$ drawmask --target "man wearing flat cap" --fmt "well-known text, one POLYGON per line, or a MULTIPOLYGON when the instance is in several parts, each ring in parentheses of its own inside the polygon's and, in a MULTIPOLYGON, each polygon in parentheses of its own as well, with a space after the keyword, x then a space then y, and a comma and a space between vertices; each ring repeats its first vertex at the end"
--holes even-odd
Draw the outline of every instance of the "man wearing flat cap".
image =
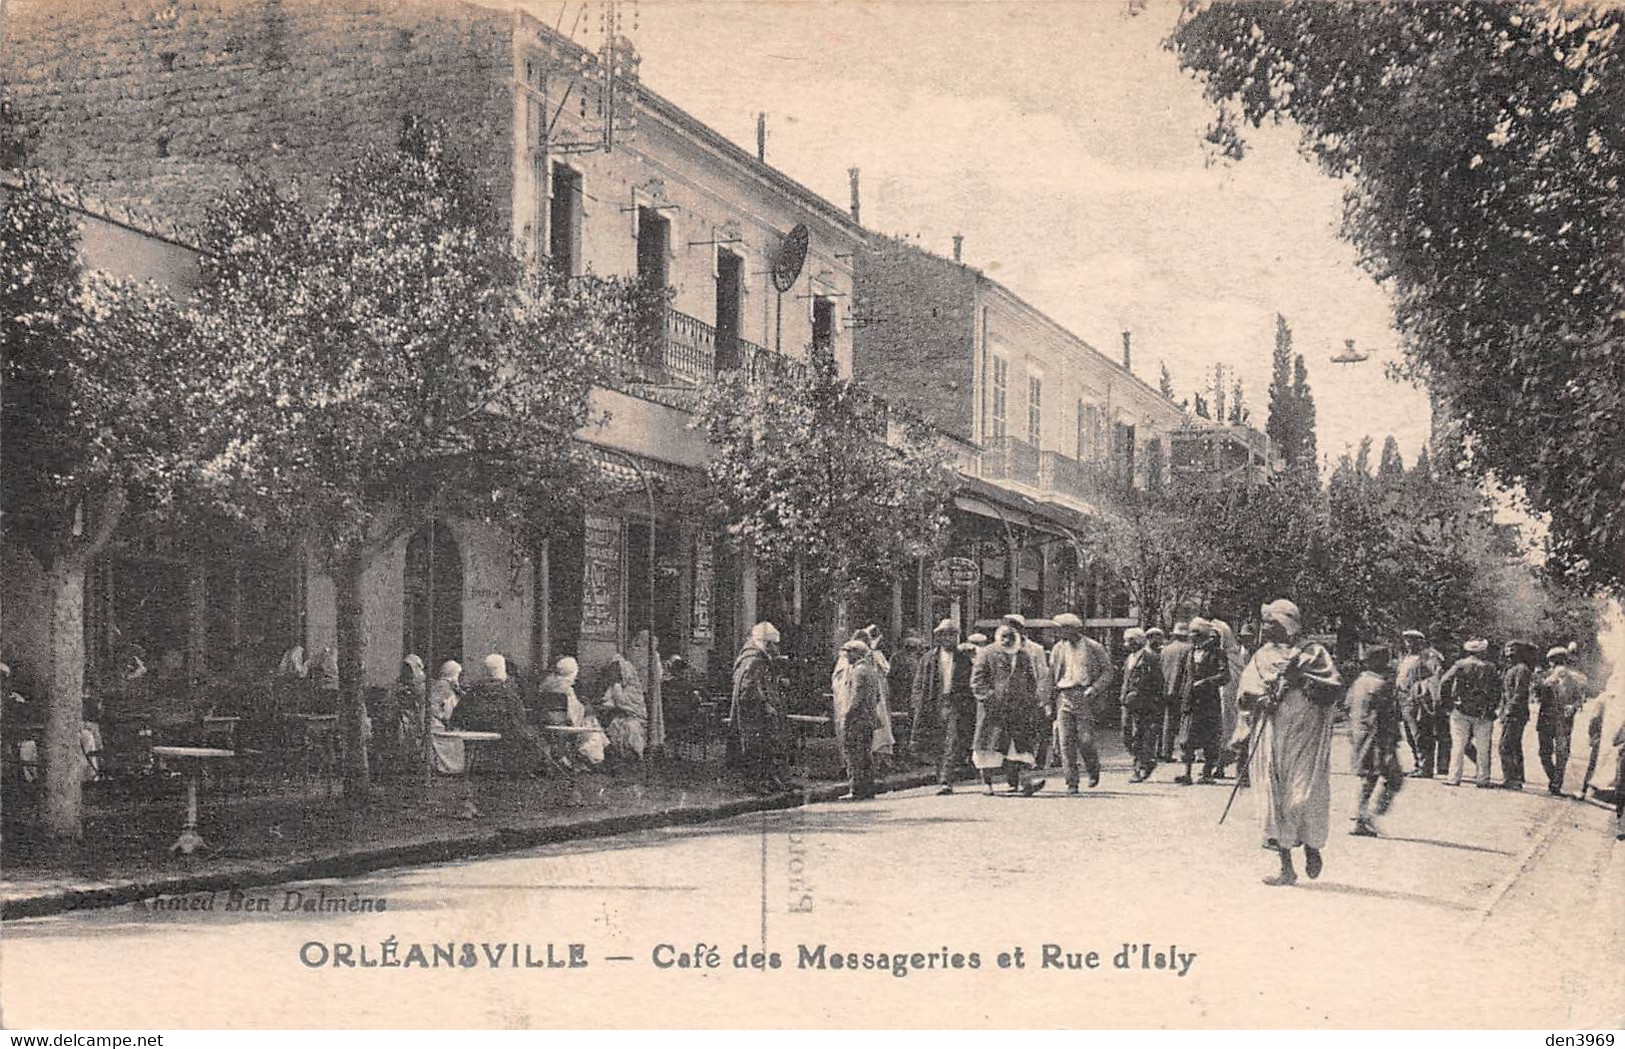
POLYGON ((1390 673, 1390 651, 1385 645, 1365 646, 1362 661, 1362 669, 1347 693, 1351 750, 1351 769, 1360 782, 1353 836, 1378 837, 1375 818, 1386 813, 1404 781, 1397 754, 1401 718, 1390 673), (1381 794, 1376 794, 1379 781, 1384 785, 1381 794))
POLYGON ((1524 785, 1524 737, 1530 715, 1530 697, 1535 661, 1535 650, 1527 641, 1514 640, 1506 643, 1503 650, 1505 665, 1501 680, 1502 694, 1500 710, 1501 736, 1499 747, 1503 778, 1502 785, 1504 789, 1521 790, 1524 785))
POLYGON ((977 703, 969 685, 976 648, 960 644, 960 628, 954 620, 945 618, 933 630, 933 648, 921 660, 913 681, 912 707, 914 714, 909 750, 917 757, 935 758, 938 768, 938 794, 953 794, 953 781, 961 770, 970 764, 972 731, 977 703))
POLYGON ((1083 635, 1083 620, 1071 613, 1063 613, 1055 618, 1059 638, 1049 656, 1055 691, 1055 728, 1060 744, 1064 775, 1069 793, 1078 793, 1080 785, 1079 758, 1089 774, 1089 787, 1097 786, 1100 778, 1099 756, 1094 741, 1095 704, 1111 683, 1113 671, 1109 655, 1103 645, 1083 635))
POLYGON ((1474 637, 1465 643, 1463 656, 1452 665, 1440 681, 1441 703, 1449 708, 1451 744, 1450 766, 1446 786, 1459 786, 1463 776, 1467 748, 1470 742, 1475 752, 1476 786, 1487 789, 1495 786, 1491 779, 1493 761, 1491 745, 1494 724, 1501 702, 1500 676, 1495 667, 1483 657, 1488 649, 1488 640, 1474 637))
POLYGON ((1160 663, 1156 654, 1147 643, 1148 631, 1130 627, 1125 633, 1124 640, 1129 652, 1124 664, 1120 700, 1122 708, 1125 738, 1133 764, 1131 783, 1140 783, 1150 778, 1156 764, 1163 709, 1163 693, 1160 663))
POLYGON ((1430 646, 1424 632, 1413 628, 1405 630, 1402 635, 1404 653, 1397 667, 1395 685, 1406 727, 1410 736, 1416 764, 1410 775, 1421 778, 1432 778, 1436 768, 1441 772, 1447 768, 1449 757, 1448 722, 1439 709, 1439 680, 1444 668, 1443 655, 1430 646))
POLYGON ((1538 702, 1536 723, 1540 759, 1547 776, 1549 794, 1562 795, 1566 767, 1570 756, 1573 720, 1585 701, 1589 687, 1587 676, 1569 666, 1570 650, 1562 646, 1552 648, 1547 652, 1548 671, 1537 677, 1533 689, 1538 702))

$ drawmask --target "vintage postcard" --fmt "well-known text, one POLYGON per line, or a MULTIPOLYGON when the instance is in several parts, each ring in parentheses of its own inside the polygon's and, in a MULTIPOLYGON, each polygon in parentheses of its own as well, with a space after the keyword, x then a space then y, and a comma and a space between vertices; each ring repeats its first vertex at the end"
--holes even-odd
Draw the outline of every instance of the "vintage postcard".
POLYGON ((1625 9, 1573 2, 842 0, 5 0, 0 5, 0 556, 0 1024, 42 1031, 618 1028, 1531 1029, 1606 1046, 1625 1019, 1623 569, 1625 440, 1625 9))

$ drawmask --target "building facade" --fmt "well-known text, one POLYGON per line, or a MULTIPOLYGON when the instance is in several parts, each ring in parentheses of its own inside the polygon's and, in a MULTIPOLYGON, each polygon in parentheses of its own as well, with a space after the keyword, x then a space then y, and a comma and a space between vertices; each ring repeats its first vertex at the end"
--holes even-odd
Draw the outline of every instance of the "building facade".
MULTIPOLYGON (((31 160, 89 194, 181 232, 162 242, 179 254, 213 198, 251 169, 313 185, 370 149, 392 146, 405 116, 445 121, 458 147, 510 220, 517 243, 573 273, 635 275, 668 291, 671 303, 647 350, 592 396, 609 421, 582 433, 616 492, 541 549, 517 550, 503 533, 454 517, 437 520, 382 555, 365 580, 366 683, 389 683, 404 653, 469 661, 499 650, 528 668, 572 653, 590 670, 649 629, 662 649, 721 673, 759 612, 755 571, 703 526, 693 495, 708 449, 689 423, 694 391, 722 370, 743 369, 767 382, 802 367, 813 344, 826 345, 849 376, 853 358, 850 312, 860 229, 849 215, 720 136, 637 81, 637 56, 626 41, 590 54, 527 15, 469 4, 324 0, 208 0, 182 5, 140 0, 100 8, 21 0, 9 4, 1 64, 8 97, 35 126, 31 160), (796 273, 773 275, 787 239, 805 260, 796 273)), ((99 659, 138 639, 151 658, 177 652, 194 680, 250 645, 274 652, 299 642, 312 654, 336 642, 334 590, 315 557, 237 547, 205 552, 202 537, 130 533, 96 570, 87 617, 99 659)), ((10 615, 25 553, 7 548, 6 649, 26 647, 27 635, 10 615)), ((140 254, 127 247, 90 261, 126 270, 140 254)))
POLYGON ((1130 337, 1125 333, 1121 362, 1104 354, 980 271, 894 238, 873 237, 859 267, 855 372, 883 396, 910 405, 943 432, 955 448, 961 482, 955 499, 953 555, 976 562, 981 581, 961 590, 925 580, 919 597, 920 621, 954 615, 967 627, 1014 608, 1031 618, 1077 608, 1100 630, 1123 627, 1135 615, 1106 565, 1092 563, 1082 538, 1092 520, 1110 512, 1125 488, 1160 483, 1170 435, 1183 423, 1183 411, 1133 374, 1130 337))

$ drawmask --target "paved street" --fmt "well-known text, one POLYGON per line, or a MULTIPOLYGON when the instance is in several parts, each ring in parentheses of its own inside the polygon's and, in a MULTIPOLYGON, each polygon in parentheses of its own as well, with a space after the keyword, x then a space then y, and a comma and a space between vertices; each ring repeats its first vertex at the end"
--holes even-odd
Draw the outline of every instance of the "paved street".
POLYGON ((583 1026, 614 1024, 1237 1026, 1579 1027, 1621 1024, 1622 862, 1606 810, 1531 790, 1520 795, 1410 783, 1376 841, 1346 837, 1354 780, 1334 776, 1334 833, 1321 879, 1284 891, 1260 884, 1275 862, 1259 849, 1250 796, 1243 794, 1226 826, 1216 826, 1227 787, 1130 786, 1120 759, 1097 790, 1075 799, 1051 792, 1030 800, 912 790, 864 804, 834 804, 334 882, 251 891, 272 913, 227 912, 223 892, 209 911, 151 912, 132 907, 6 924, 0 966, 7 1026, 158 1027, 250 1025, 583 1026), (585 943, 586 969, 511 968, 507 947, 498 967, 458 968, 307 968, 299 959, 303 944, 317 962, 335 943, 368 944, 369 962, 391 935, 404 959, 413 944, 530 944, 534 961, 585 943), (798 971, 798 944, 827 952, 976 952, 984 972, 798 971), (385 913, 327 914, 282 911, 290 889, 311 897, 384 897, 385 913), (692 954, 696 942, 722 946, 719 969, 656 968, 651 953, 662 942, 692 954), (1095 971, 1042 969, 1042 944, 1100 954, 1095 971), (767 973, 734 970, 731 957, 746 943, 769 949, 784 965, 767 973), (997 971, 997 954, 1021 946, 1026 968, 997 971), (1190 966, 1183 977, 1153 965, 1169 950, 1190 966), (1112 964, 1126 943, 1137 945, 1126 972, 1112 964), (1153 968, 1142 969, 1138 945, 1150 944, 1153 968))

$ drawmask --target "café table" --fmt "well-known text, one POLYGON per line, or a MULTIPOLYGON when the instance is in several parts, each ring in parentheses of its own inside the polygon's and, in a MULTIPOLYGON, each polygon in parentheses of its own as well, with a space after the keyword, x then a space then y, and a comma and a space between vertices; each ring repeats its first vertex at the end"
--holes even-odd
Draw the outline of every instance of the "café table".
POLYGON ((185 772, 187 780, 187 797, 182 831, 174 844, 168 850, 189 856, 196 850, 209 848, 197 829, 199 814, 198 785, 203 768, 211 761, 229 761, 236 757, 236 751, 221 748, 177 746, 154 746, 151 752, 156 759, 180 765, 185 772))
POLYGON ((474 749, 467 744, 476 743, 497 742, 503 738, 501 733, 489 731, 482 731, 447 729, 437 729, 432 732, 433 738, 460 741, 464 744, 464 755, 463 770, 460 775, 467 783, 467 791, 459 818, 468 819, 478 818, 481 814, 475 802, 473 782, 471 776, 474 749))

